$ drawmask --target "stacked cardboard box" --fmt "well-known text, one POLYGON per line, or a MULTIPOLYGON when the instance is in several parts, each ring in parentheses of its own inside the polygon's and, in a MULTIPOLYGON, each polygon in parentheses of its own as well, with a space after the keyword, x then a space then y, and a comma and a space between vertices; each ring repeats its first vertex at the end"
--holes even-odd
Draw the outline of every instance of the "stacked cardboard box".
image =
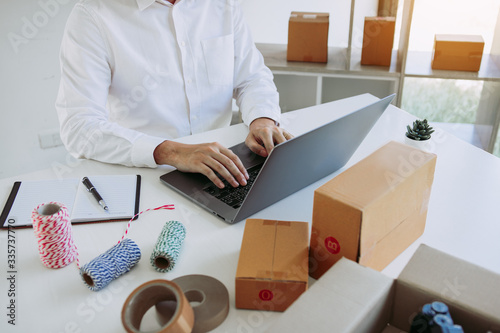
POLYGON ((397 142, 392 141, 334 178, 316 190, 314 196, 311 239, 310 244, 310 275, 317 279, 329 269, 332 265, 343 257, 356 261, 365 266, 381 270, 420 236, 424 230, 437 156, 397 142))
POLYGON ((276 311, 283 311, 301 295, 308 287, 308 253, 309 225, 305 222, 298 222, 252 219, 248 219, 246 223, 239 258, 235 284, 236 293, 235 300, 237 308, 276 311))
POLYGON ((500 275, 497 274, 425 245, 421 245, 397 279, 391 279, 383 274, 344 258, 337 263, 325 274, 284 313, 272 325, 266 332, 381 332, 385 333, 396 332, 408 332, 411 322, 423 305, 435 301, 441 301, 448 305, 454 323, 462 326, 464 332, 500 332, 500 289, 496 287, 500 282, 500 275))
POLYGON ((371 65, 390 66, 391 62, 393 43, 394 43, 395 23, 395 17, 366 17, 364 25, 363 41, 361 61, 361 65, 371 65))
POLYGON ((326 63, 328 60, 328 41, 329 19, 329 13, 296 12, 292 12, 289 19, 288 41, 287 50, 287 61, 315 62, 326 63))
POLYGON ((431 65, 432 69, 470 71, 479 71, 481 63, 484 46, 484 41, 482 37, 478 35, 449 35, 439 34, 435 36, 432 64, 431 65))

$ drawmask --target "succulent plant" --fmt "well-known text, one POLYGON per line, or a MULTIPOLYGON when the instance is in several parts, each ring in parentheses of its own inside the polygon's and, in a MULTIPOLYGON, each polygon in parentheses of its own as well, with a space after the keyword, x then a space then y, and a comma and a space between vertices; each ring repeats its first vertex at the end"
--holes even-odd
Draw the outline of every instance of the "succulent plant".
POLYGON ((407 129, 406 136, 411 139, 414 140, 418 141, 422 141, 430 139, 431 135, 434 131, 432 127, 428 124, 427 119, 423 119, 425 120, 415 120, 413 123, 413 127, 410 127, 410 125, 407 125, 407 129))

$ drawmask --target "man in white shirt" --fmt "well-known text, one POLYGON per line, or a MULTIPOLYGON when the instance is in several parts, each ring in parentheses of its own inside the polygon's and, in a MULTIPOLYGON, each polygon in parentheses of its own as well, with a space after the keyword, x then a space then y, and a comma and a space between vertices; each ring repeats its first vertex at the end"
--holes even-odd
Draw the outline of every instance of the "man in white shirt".
POLYGON ((264 64, 262 56, 254 45, 248 28, 243 21, 241 9, 236 0, 81 0, 74 8, 68 20, 61 47, 61 82, 56 104, 61 127, 61 137, 68 151, 76 157, 140 167, 155 167, 160 164, 172 165, 182 171, 199 172, 205 175, 219 187, 223 187, 222 181, 215 175, 216 171, 233 186, 245 185, 248 175, 241 162, 231 151, 217 143, 189 145, 171 141, 172 139, 230 125, 233 97, 250 132, 245 142, 250 149, 259 155, 266 156, 276 144, 289 139, 291 135, 278 126, 280 112, 277 93, 272 74, 264 64))

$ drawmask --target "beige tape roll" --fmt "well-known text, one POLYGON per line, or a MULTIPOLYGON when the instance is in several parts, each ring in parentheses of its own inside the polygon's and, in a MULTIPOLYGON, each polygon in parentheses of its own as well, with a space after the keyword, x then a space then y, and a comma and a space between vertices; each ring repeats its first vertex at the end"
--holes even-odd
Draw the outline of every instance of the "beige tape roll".
POLYGON ((194 324, 194 315, 193 310, 189 302, 179 286, 174 282, 160 279, 147 282, 139 286, 129 295, 124 304, 122 309, 121 316, 122 323, 125 329, 129 333, 139 333, 141 321, 148 309, 160 302, 165 301, 174 302, 176 306, 171 316, 166 321, 162 323, 162 327, 154 333, 185 333, 192 332, 194 324))
MULTIPOLYGON (((212 277, 204 275, 187 275, 171 280, 181 288, 193 308, 195 321, 192 332, 199 333, 210 331, 219 326, 227 317, 229 310, 229 294, 227 288, 218 280, 212 277)), ((156 309, 157 319, 160 325, 165 324, 171 317, 175 310, 174 302, 164 301, 156 304, 156 309)))

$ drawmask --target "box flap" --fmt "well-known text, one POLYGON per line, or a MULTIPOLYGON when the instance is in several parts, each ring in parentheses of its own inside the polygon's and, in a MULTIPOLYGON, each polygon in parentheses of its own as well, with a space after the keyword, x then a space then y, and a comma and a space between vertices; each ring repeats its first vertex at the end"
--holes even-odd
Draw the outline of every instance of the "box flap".
POLYGON ((240 253, 239 262, 244 262, 244 265, 238 264, 236 278, 244 278, 269 280, 278 281, 296 281, 308 283, 308 264, 307 260, 308 256, 309 224, 305 222, 295 222, 253 219, 248 219, 246 222, 242 244, 240 253), (296 246, 299 244, 304 244, 304 246, 296 246))
POLYGON ((371 269, 362 266, 343 257, 293 303, 273 324, 266 332, 379 332, 387 325, 391 306, 393 279, 371 269), (313 312, 314 316, 306 315, 313 312))
POLYGON ((436 34, 435 36, 435 40, 439 42, 458 42, 477 43, 484 43, 484 40, 481 35, 470 35, 450 34, 436 34))
POLYGON ((274 244, 276 229, 275 221, 269 221, 249 219, 245 223, 244 236, 242 242, 239 258, 239 262, 244 262, 245 265, 238 264, 236 275, 236 278, 254 278, 271 279, 272 275, 274 244))
POLYGON ((436 158, 435 154, 427 153, 395 141, 391 141, 359 162, 352 166, 318 189, 318 191, 324 192, 331 197, 340 199, 359 209, 363 209, 393 190, 393 185, 397 185, 401 180, 410 176, 415 172, 417 166, 425 164, 426 162, 436 158), (357 177, 351 177, 353 173, 357 177))
POLYGON ((319 12, 300 12, 292 11, 290 15, 290 22, 296 22, 317 23, 328 23, 329 21, 329 13, 319 12))
POLYGON ((273 280, 280 281, 297 281, 308 282, 308 261, 303 259, 308 257, 308 247, 290 246, 290 244, 303 244, 307 245, 309 241, 309 224, 304 222, 293 222, 279 221, 276 225, 276 232, 274 258, 272 271, 273 273, 273 280))
POLYGON ((387 16, 388 17, 382 17, 379 16, 375 17, 365 17, 365 21, 371 21, 388 22, 394 22, 396 21, 395 17, 391 17, 387 16))
MULTIPOLYGON (((475 331, 498 330, 500 326, 500 280, 500 275, 455 257, 422 244, 417 250, 398 278, 397 283, 417 289, 429 295, 434 300, 444 301, 450 307, 450 312, 456 323, 462 325, 465 331, 475 331), (456 320, 454 314, 462 320, 456 320)), ((397 306, 394 311, 399 311, 397 306)))

